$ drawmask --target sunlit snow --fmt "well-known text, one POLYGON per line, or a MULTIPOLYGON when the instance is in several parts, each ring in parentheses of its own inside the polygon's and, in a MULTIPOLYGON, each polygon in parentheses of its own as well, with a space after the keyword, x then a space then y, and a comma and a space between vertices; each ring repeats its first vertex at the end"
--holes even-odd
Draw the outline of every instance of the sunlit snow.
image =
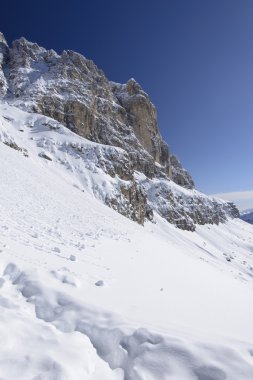
POLYGON ((116 190, 118 178, 112 178, 96 167, 94 151, 103 147, 80 138, 57 123, 48 125, 50 119, 34 114, 28 114, 1 102, 0 111, 0 163, 1 167, 0 198, 0 379, 7 380, 124 380, 253 380, 253 288, 252 284, 253 264, 253 227, 240 220, 231 220, 219 226, 208 225, 198 226, 196 232, 181 231, 155 214, 156 223, 147 222, 143 227, 117 213, 102 203, 105 193, 116 190), (87 161, 81 161, 70 151, 73 143, 82 145, 87 151, 87 161))

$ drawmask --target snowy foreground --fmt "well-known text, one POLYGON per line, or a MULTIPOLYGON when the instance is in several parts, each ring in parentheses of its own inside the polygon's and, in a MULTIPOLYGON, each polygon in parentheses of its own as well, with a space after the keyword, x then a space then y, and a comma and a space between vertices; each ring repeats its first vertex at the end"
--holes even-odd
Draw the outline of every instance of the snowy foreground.
POLYGON ((90 190, 95 184, 90 180, 81 187, 75 169, 64 161, 64 150, 50 150, 51 154, 63 154, 60 158, 64 165, 39 156, 41 149, 49 146, 41 125, 36 125, 36 115, 29 116, 36 127, 32 131, 22 124, 22 112, 1 104, 0 113, 0 165, 1 169, 0 186, 0 380, 181 380, 253 380, 253 281, 253 227, 238 219, 219 226, 198 226, 196 232, 187 232, 178 229, 156 216, 156 223, 148 223, 143 227, 125 218, 94 198, 90 190), (12 149, 6 142, 13 141, 24 150, 12 149))

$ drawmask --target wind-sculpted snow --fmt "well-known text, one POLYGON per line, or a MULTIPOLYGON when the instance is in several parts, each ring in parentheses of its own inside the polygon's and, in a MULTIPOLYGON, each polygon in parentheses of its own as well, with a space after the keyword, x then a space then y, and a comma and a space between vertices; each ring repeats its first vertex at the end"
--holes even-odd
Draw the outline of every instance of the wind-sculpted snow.
POLYGON ((122 378, 109 368, 105 362, 98 357, 96 351, 87 336, 82 335, 75 331, 65 334, 58 330, 51 324, 46 323, 37 317, 34 312, 31 295, 39 291, 39 284, 35 290, 35 285, 31 283, 26 275, 18 269, 15 264, 9 263, 1 275, 0 318, 0 334, 1 338, 0 359, 0 378, 6 380, 54 380, 58 379, 63 380, 78 380, 91 379, 96 380, 100 379, 115 380, 122 378), (21 296, 19 282, 27 280, 23 293, 31 296, 27 299, 21 296))
MULTIPOLYGON (((222 380, 251 380, 253 376, 253 337, 252 328, 253 308, 252 304, 253 238, 252 226, 239 220, 230 220, 223 224, 198 226, 195 232, 183 231, 168 223, 155 212, 156 223, 147 222, 143 227, 124 217, 94 197, 94 189, 84 181, 79 173, 70 141, 80 144, 90 153, 91 166, 96 158, 93 154, 97 145, 80 138, 53 121, 40 115, 28 114, 4 104, 1 109, 1 133, 0 152, 1 177, 0 188, 0 333, 2 343, 0 349, 0 378, 7 380, 102 380, 222 380), (42 151, 49 159, 38 156, 42 151), (70 170, 60 159, 70 164, 70 170), (45 127, 44 122, 50 123, 51 128, 45 127), (29 156, 23 155, 25 148, 29 156)), ((115 179, 103 171, 103 180, 109 183, 115 179)), ((95 175, 92 170, 85 167, 85 177, 95 175)), ((174 186, 172 190, 177 197, 182 188, 174 186)))
MULTIPOLYGON (((13 371, 12 379, 20 378, 17 371, 21 371, 21 376, 31 372, 43 379, 116 379, 133 380, 152 379, 219 380, 228 379, 232 380, 245 379, 251 379, 253 375, 252 344, 241 342, 238 348, 232 344, 219 344, 212 342, 208 344, 194 339, 182 338, 151 332, 145 328, 126 327, 119 318, 109 313, 87 305, 82 305, 76 300, 60 291, 55 291, 47 287, 52 280, 44 278, 38 280, 38 274, 34 275, 23 272, 13 264, 8 264, 3 273, 4 287, 8 284, 14 294, 20 292, 26 301, 34 306, 34 317, 31 323, 37 331, 29 330, 29 345, 25 349, 13 371), (44 348, 42 357, 38 357, 33 353, 29 352, 31 348, 36 348, 41 339, 44 348), (47 324, 40 323, 36 318, 47 322, 47 324), (51 326, 57 327, 55 331, 51 326), (60 351, 58 345, 62 345, 60 351)), ((23 299, 19 300, 19 304, 12 304, 3 298, 0 301, 0 307, 7 309, 12 318, 9 323, 17 324, 15 313, 10 311, 22 308, 23 299)), ((20 320, 19 326, 23 334, 27 331, 27 320, 20 320)), ((7 369, 0 366, 0 373, 7 369)), ((5 357, 11 356, 7 349, 5 357)))

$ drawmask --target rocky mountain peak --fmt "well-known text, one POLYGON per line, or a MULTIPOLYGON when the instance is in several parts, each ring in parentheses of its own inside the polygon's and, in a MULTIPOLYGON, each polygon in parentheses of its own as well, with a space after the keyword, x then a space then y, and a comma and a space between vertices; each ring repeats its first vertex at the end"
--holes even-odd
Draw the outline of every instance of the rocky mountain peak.
POLYGON ((6 64, 8 56, 9 50, 7 42, 3 34, 3 33, 0 32, 0 97, 5 95, 7 91, 8 86, 7 81, 3 72, 3 68, 4 64, 6 64))
POLYGON ((12 49, 15 49, 21 52, 29 54, 30 53, 33 51, 34 52, 46 52, 46 49, 40 46, 36 43, 32 42, 28 40, 24 37, 20 37, 22 38, 17 39, 12 42, 12 49))
POLYGON ((0 64, 3 64, 3 61, 6 60, 8 53, 9 48, 6 40, 3 34, 0 31, 0 64))
POLYGON ((195 223, 217 223, 226 219, 226 214, 236 215, 231 207, 223 204, 217 207, 211 200, 194 202, 196 196, 191 193, 185 193, 182 188, 193 190, 195 183, 176 157, 170 154, 167 143, 163 140, 159 130, 157 119, 157 111, 147 94, 136 80, 132 78, 125 84, 111 83, 93 61, 89 60, 79 53, 69 50, 64 50, 60 56, 53 50, 47 50, 35 43, 29 42, 23 37, 13 42, 10 49, 1 33, 2 42, 0 44, 2 51, 0 73, 0 97, 9 103, 29 112, 35 112, 49 117, 62 124, 76 134, 93 142, 116 148, 121 148, 124 154, 113 153, 113 166, 106 163, 111 153, 102 160, 101 166, 113 177, 118 176, 121 180, 126 181, 127 185, 120 188, 121 195, 116 199, 107 198, 107 204, 141 223, 147 218, 152 219, 153 209, 169 221, 183 228, 194 229, 195 223), (173 183, 179 186, 176 192, 170 191, 173 183), (126 202, 122 208, 122 195, 126 202), (127 210, 127 205, 131 206, 131 214, 127 210))
POLYGON ((147 95, 142 89, 140 85, 134 78, 130 78, 126 84, 127 91, 129 95, 133 95, 142 94, 142 95, 147 96, 147 95))
POLYGON ((2 44, 6 46, 8 46, 7 42, 5 38, 5 37, 1 31, 0 33, 0 45, 2 45, 2 44))

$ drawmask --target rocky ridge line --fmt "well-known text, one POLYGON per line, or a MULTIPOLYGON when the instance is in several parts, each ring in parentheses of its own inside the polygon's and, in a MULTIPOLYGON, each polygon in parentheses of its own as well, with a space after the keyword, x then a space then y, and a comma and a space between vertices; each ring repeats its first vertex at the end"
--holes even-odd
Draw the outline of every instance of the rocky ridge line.
MULTIPOLYGON (((169 221, 184 229, 194 230, 195 224, 216 223, 223 222, 229 217, 238 217, 239 213, 233 205, 220 201, 213 200, 193 190, 194 181, 175 156, 170 155, 167 144, 163 141, 158 128, 156 110, 148 96, 134 79, 130 79, 126 84, 119 84, 109 81, 104 74, 95 64, 78 53, 68 50, 59 55, 54 50, 47 50, 22 38, 13 42, 10 49, 1 33, 0 38, 0 97, 12 104, 27 111, 40 113, 56 120, 80 136, 97 143, 121 148, 125 151, 124 158, 117 154, 104 160, 113 160, 114 172, 107 171, 112 176, 118 176, 123 180, 128 181, 128 186, 122 188, 122 196, 132 208, 131 214, 122 207, 122 199, 109 199, 106 203, 123 214, 140 223, 153 218, 153 209, 169 221), (174 182, 179 186, 175 188, 174 182)), ((104 167, 108 166, 103 162, 104 167)))

